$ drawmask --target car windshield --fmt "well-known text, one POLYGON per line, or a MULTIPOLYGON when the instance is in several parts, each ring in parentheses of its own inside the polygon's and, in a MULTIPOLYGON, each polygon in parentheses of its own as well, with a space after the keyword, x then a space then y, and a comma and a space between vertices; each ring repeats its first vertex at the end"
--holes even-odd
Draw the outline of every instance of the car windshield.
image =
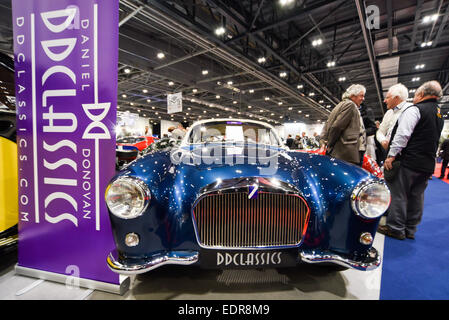
POLYGON ((246 123, 238 121, 218 121, 214 122, 210 122, 199 124, 192 128, 188 141, 190 143, 225 142, 233 142, 254 143, 279 146, 280 143, 276 135, 271 128, 261 123, 251 123, 253 122, 246 123))
POLYGON ((142 137, 126 137, 117 140, 117 143, 122 143, 133 144, 144 141, 146 139, 142 137))

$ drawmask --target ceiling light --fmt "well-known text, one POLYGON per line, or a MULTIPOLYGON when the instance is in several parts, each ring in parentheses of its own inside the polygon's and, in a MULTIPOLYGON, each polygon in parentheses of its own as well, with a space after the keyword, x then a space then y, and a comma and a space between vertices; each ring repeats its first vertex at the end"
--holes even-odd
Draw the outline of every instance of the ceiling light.
POLYGON ((299 85, 297 85, 297 89, 302 89, 303 87, 303 85, 301 84, 299 85))
POLYGON ((438 14, 432 14, 434 15, 429 15, 424 17, 423 19, 423 23, 427 23, 435 21, 438 19, 438 14))
POLYGON ((293 108, 294 107, 289 107, 288 110, 292 110, 293 108))
POLYGON ((162 59, 166 56, 165 55, 163 52, 159 52, 157 55, 157 58, 162 59))
POLYGON ((266 100, 264 101, 267 101, 271 99, 268 97, 263 98, 266 100))
POLYGON ((280 0, 280 4, 281 6, 285 6, 290 4, 294 2, 294 0, 280 0))
POLYGON ((421 47, 430 47, 432 45, 432 41, 427 41, 429 42, 425 42, 421 43, 421 47))
POLYGON ((170 86, 174 85, 174 82, 170 81, 171 82, 168 82, 169 87, 170 86))
POLYGON ((425 64, 419 64, 415 66, 415 69, 420 70, 418 69, 423 69, 425 66, 425 64))
POLYGON ((250 89, 249 92, 250 93, 254 93, 254 89, 250 89))
POLYGON ((152 101, 149 99, 145 100, 149 103, 152 101))
POLYGON ((310 92, 309 95, 310 96, 314 96, 316 94, 314 92, 310 92))
POLYGON ((334 61, 330 61, 327 63, 327 67, 334 67, 336 64, 336 62, 334 61))
POLYGON ((319 103, 324 103, 324 101, 323 100, 319 100, 319 103))
POLYGON ((413 82, 420 81, 420 77, 416 77, 412 78, 412 80, 413 82))
POLYGON ((218 36, 220 36, 224 34, 225 32, 225 28, 221 26, 222 27, 218 27, 215 31, 215 34, 218 36))
POLYGON ((253 107, 250 105, 248 105, 248 108, 251 109, 253 107))
POLYGON ((143 89, 142 91, 143 93, 147 93, 149 91, 147 89, 143 89))
POLYGON ((135 104, 131 102, 130 105, 133 106, 135 104))
POLYGON ((202 75, 207 75, 208 74, 208 70, 202 70, 202 75))
POLYGON ((128 96, 126 94, 122 94, 122 97, 125 98, 128 96))
POLYGON ((287 76, 287 73, 286 72, 282 72, 278 75, 281 77, 282 77, 282 78, 287 76))
POLYGON ((298 110, 298 113, 302 113, 302 111, 300 110, 298 110))
POLYGON ((132 71, 128 68, 127 68, 125 69, 124 70, 125 73, 129 73, 132 71))
POLYGON ((305 117, 309 117, 309 114, 306 114, 305 117))
POLYGON ((220 95, 216 95, 216 99, 220 99, 220 95))
POLYGON ((411 93, 415 93, 416 91, 416 89, 410 89, 409 92, 411 93))
POLYGON ((266 58, 265 57, 262 57, 258 58, 258 63, 261 63, 259 64, 264 63, 266 62, 266 58))
POLYGON ((233 83, 233 81, 228 81, 227 83, 228 85, 232 85, 233 83))
POLYGON ((195 93, 199 90, 196 89, 193 89, 192 92, 195 93))
POLYGON ((346 81, 346 77, 339 77, 338 81, 342 82, 346 81))
POLYGON ((284 103, 282 102, 278 102, 278 105, 282 105, 284 103))
POLYGON ((321 45, 323 41, 321 40, 323 39, 319 38, 317 39, 312 41, 312 46, 316 47, 317 46, 321 45))

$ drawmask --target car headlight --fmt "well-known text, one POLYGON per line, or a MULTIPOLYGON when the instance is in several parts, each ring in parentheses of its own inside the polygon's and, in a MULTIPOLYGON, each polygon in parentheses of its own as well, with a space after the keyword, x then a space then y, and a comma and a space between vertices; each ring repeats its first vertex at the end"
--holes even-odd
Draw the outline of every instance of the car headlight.
POLYGON ((354 211, 359 215, 364 218, 368 219, 372 219, 377 218, 383 215, 388 208, 390 204, 391 199, 390 192, 387 186, 383 182, 379 181, 374 181, 370 180, 359 183, 353 191, 351 197, 351 204, 354 211))
POLYGON ((108 185, 105 194, 106 203, 111 213, 120 218, 125 219, 133 219, 143 214, 147 207, 151 199, 151 195, 148 188, 144 182, 137 178, 124 176, 126 177, 120 177, 108 185))

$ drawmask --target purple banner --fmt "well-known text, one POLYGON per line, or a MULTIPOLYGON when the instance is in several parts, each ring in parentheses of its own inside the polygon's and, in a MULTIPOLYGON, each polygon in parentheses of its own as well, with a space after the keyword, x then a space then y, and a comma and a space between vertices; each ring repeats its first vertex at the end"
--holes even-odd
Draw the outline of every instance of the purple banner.
POLYGON ((115 139, 114 126, 116 122, 118 48, 118 0, 12 0, 16 83, 17 131, 19 171, 19 266, 94 280, 118 284, 119 277, 107 268, 105 259, 110 251, 115 248, 109 219, 104 199, 104 192, 108 182, 115 172, 115 139))

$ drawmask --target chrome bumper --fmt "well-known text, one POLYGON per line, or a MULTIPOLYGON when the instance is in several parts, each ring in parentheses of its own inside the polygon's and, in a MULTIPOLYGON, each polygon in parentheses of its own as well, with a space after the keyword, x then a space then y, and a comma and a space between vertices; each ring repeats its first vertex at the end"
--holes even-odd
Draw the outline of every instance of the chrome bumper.
POLYGON ((373 247, 371 247, 368 252, 368 257, 364 260, 359 261, 345 258, 335 253, 312 251, 300 252, 301 260, 304 262, 313 264, 316 263, 333 263, 347 267, 359 270, 366 271, 372 270, 378 267, 381 263, 381 259, 379 255, 377 250, 373 247))
POLYGON ((142 264, 131 265, 127 265, 119 261, 117 252, 115 250, 109 254, 107 258, 107 263, 109 267, 113 272, 125 275, 132 275, 144 273, 164 265, 169 264, 188 265, 196 263, 198 260, 198 252, 193 251, 191 252, 182 252, 178 251, 168 252, 164 255, 158 256, 142 264))

